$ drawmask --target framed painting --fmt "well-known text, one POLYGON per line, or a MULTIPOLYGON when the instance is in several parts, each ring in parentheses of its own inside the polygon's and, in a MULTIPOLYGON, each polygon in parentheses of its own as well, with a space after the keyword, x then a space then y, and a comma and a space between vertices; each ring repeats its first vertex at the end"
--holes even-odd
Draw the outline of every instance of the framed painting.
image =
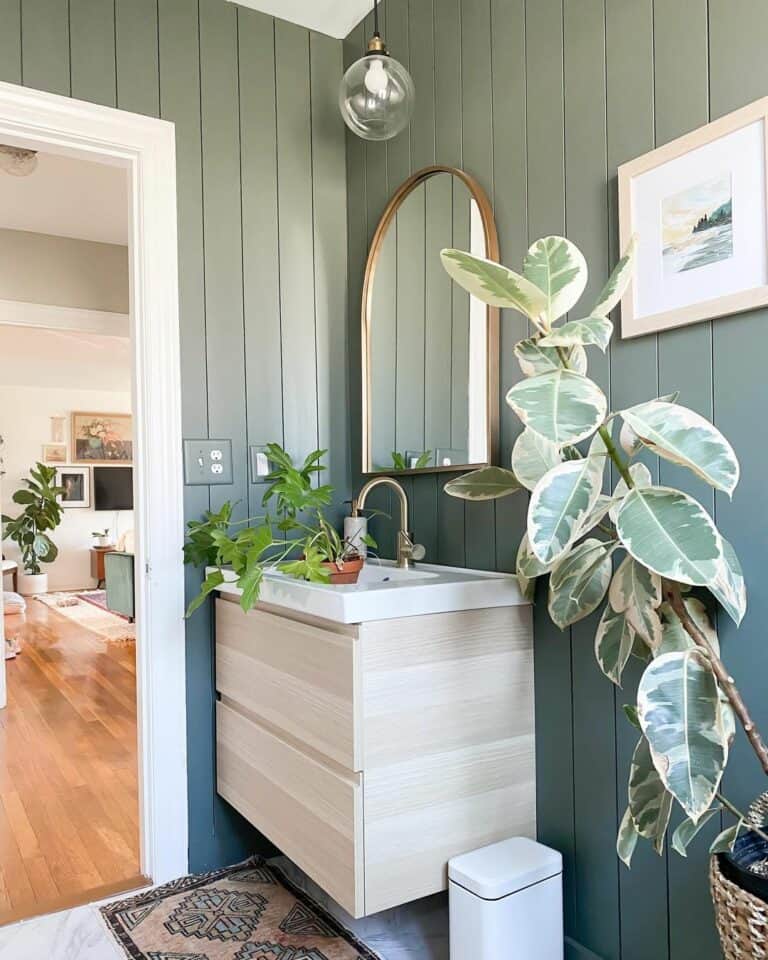
POLYGON ((637 270, 621 304, 621 335, 627 338, 749 310, 768 304, 768 96, 619 167, 618 174, 621 249, 625 249, 634 234, 637 238, 637 270))
POLYGON ((47 464, 62 464, 67 462, 67 451, 66 444, 62 443, 51 443, 43 445, 42 449, 43 457, 43 462, 47 464))
POLYGON ((90 468, 78 466, 63 466, 56 469, 56 485, 63 488, 64 492, 57 498, 62 507, 66 509, 73 508, 90 508, 90 468))
POLYGON ((133 459, 133 431, 132 416, 128 414, 72 412, 72 460, 77 463, 131 463, 133 459))

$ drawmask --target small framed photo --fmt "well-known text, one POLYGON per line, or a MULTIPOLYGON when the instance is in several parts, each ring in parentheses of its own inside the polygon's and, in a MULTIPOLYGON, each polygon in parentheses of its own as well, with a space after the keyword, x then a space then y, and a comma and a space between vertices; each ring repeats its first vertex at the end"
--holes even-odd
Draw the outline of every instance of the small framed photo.
POLYGON ((133 423, 131 414, 81 412, 72 412, 72 461, 80 463, 116 463, 131 464, 133 459, 133 423))
POLYGON ((74 508, 90 508, 90 467, 69 466, 57 467, 56 485, 64 488, 64 493, 59 496, 58 501, 64 509, 74 508))
POLYGON ((768 305, 768 96, 719 119, 618 168, 621 249, 625 249, 634 233, 637 237, 637 271, 621 303, 621 332, 624 339, 768 305))
POLYGON ((47 464, 63 464, 67 462, 67 449, 65 443, 51 443, 44 444, 42 450, 43 462, 47 464))

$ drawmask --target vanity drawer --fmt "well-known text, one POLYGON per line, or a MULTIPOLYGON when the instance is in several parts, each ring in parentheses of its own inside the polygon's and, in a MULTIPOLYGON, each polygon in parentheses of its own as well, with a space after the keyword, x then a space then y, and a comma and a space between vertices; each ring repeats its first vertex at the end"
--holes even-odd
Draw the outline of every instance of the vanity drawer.
POLYGON ((223 702, 218 702, 217 710, 218 793, 272 841, 354 917, 364 914, 363 872, 363 804, 361 775, 333 768, 223 702))
POLYGON ((350 770, 361 770, 360 723, 356 721, 356 709, 360 709, 357 645, 354 634, 338 632, 257 609, 245 614, 237 604, 219 598, 216 604, 216 688, 226 697, 350 770))

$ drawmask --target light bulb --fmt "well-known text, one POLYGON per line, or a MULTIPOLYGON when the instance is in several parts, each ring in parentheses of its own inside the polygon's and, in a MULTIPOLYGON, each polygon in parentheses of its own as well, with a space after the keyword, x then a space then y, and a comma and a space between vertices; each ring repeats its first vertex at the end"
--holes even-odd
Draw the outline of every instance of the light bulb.
POLYGON ((365 86, 368 91, 375 95, 381 95, 386 92, 389 82, 381 59, 377 58, 372 58, 365 76, 365 86))
POLYGON ((415 101, 415 90, 412 78, 403 65, 388 55, 379 37, 378 48, 370 49, 368 54, 350 66, 343 78, 339 93, 339 108, 345 123, 357 136, 370 141, 383 141, 391 139, 405 129, 410 121, 415 101))

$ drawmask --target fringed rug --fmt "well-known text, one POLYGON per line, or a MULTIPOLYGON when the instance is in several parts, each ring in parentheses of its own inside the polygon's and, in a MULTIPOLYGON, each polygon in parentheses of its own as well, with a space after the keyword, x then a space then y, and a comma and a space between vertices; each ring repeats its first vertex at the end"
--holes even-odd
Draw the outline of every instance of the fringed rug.
POLYGON ((291 882, 276 868, 268 865, 259 857, 235 866, 203 875, 185 877, 127 899, 110 903, 100 908, 108 927, 130 960, 382 960, 291 882))
POLYGON ((118 642, 135 640, 135 625, 96 604, 87 601, 76 593, 59 592, 38 595, 35 599, 54 609, 63 616, 77 623, 106 641, 118 642))

